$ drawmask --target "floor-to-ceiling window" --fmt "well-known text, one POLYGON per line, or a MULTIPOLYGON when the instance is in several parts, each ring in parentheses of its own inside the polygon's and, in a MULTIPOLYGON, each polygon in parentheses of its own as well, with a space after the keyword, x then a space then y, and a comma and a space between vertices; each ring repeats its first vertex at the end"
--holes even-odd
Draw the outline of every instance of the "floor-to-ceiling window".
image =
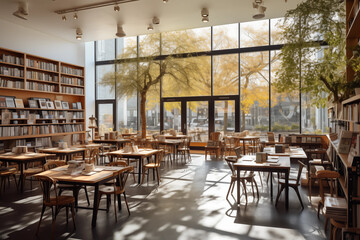
MULTIPOLYGON (((149 89, 146 104, 146 112, 147 130, 151 132, 158 132, 160 128, 165 129, 171 128, 194 135, 194 140, 206 142, 208 131, 221 131, 225 134, 234 131, 248 130, 265 132, 270 131, 285 133, 294 132, 318 133, 327 131, 326 119, 327 110, 320 108, 315 108, 310 104, 311 96, 303 94, 299 91, 294 91, 287 93, 281 93, 270 83, 277 78, 276 72, 280 65, 279 55, 282 47, 281 30, 278 25, 281 19, 272 19, 176 31, 99 41, 96 42, 96 96, 98 113, 105 111, 105 105, 110 103, 114 105, 113 128, 119 130, 126 128, 139 129, 140 123, 139 93, 132 91, 120 95, 118 91, 127 86, 121 86, 119 79, 128 73, 133 75, 136 69, 139 73, 145 68, 149 68, 146 58, 153 57, 160 62, 169 56, 174 58, 172 62, 172 67, 159 83, 149 89), (183 69, 197 69, 193 71, 183 71, 183 69)), ((160 70, 155 67, 150 67, 151 76, 156 77, 160 70)))

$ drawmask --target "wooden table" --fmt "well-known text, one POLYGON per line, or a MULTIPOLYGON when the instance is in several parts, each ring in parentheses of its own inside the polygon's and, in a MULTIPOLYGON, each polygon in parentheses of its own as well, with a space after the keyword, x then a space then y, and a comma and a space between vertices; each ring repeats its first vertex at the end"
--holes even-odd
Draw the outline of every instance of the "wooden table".
POLYGON ((122 150, 112 151, 114 152, 109 152, 108 155, 110 157, 110 161, 113 161, 112 157, 121 157, 129 159, 131 158, 133 159, 137 159, 139 160, 138 175, 138 182, 140 185, 141 181, 141 174, 143 162, 144 157, 145 158, 149 158, 154 155, 155 155, 160 151, 156 149, 139 149, 139 151, 137 152, 124 152, 123 148, 122 150))
MULTIPOLYGON (((106 166, 97 167, 97 169, 101 169, 103 170, 89 176, 80 174, 81 175, 71 175, 67 173, 67 166, 64 166, 56 168, 34 175, 37 176, 45 176, 50 177, 57 180, 58 183, 78 185, 94 186, 95 190, 94 193, 93 208, 83 207, 78 208, 93 209, 92 223, 92 227, 95 227, 96 225, 98 206, 99 189, 99 185, 100 185, 114 178, 114 172, 121 172, 126 167, 104 167, 106 166)), ((120 196, 118 196, 118 207, 121 208, 120 196)))
POLYGON ((246 154, 245 149, 245 143, 246 141, 251 142, 258 141, 260 138, 260 136, 242 136, 244 137, 238 136, 229 136, 226 138, 230 138, 239 139, 237 140, 242 141, 243 148, 243 152, 244 156, 246 154))
POLYGON ((65 156, 65 158, 66 162, 70 161, 73 154, 81 153, 83 157, 83 160, 85 160, 85 154, 86 148, 77 148, 73 147, 75 148, 67 148, 63 149, 59 148, 51 148, 39 149, 40 152, 46 153, 55 154, 60 157, 65 156))
POLYGON ((303 160, 307 160, 307 156, 305 152, 302 148, 295 147, 291 147, 287 149, 286 149, 284 153, 275 153, 275 147, 265 147, 263 151, 264 152, 268 153, 271 156, 289 156, 291 160, 298 160, 302 161, 303 160))
POLYGON ((46 158, 50 156, 54 156, 52 154, 40 153, 31 153, 17 154, 9 152, 9 153, 0 154, 0 161, 5 162, 13 162, 18 164, 20 171, 20 177, 19 181, 20 187, 20 191, 23 192, 24 188, 23 184, 24 172, 24 164, 37 161, 41 161, 44 164, 46 162, 46 158))
POLYGON ((124 137, 130 137, 135 136, 138 134, 136 133, 122 133, 121 135, 124 137))
POLYGON ((177 139, 165 139, 164 141, 156 140, 148 140, 149 143, 153 143, 167 145, 172 147, 172 152, 174 161, 177 157, 177 154, 179 145, 183 143, 183 140, 177 139))
POLYGON ((131 142, 131 139, 127 138, 123 138, 119 139, 93 139, 93 143, 99 143, 112 144, 117 146, 117 149, 119 149, 124 145, 122 144, 131 142))
POLYGON ((164 135, 159 135, 156 137, 165 137, 165 139, 177 139, 177 140, 186 138, 188 136, 186 135, 177 135, 163 134, 164 135))
MULTIPOLYGON (((237 172, 237 204, 240 204, 240 171, 257 171, 270 172, 270 173, 274 172, 285 173, 285 205, 287 211, 289 207, 289 189, 288 185, 290 168, 290 157, 279 157, 277 163, 270 163, 266 162, 262 163, 256 163, 255 161, 256 155, 246 155, 239 159, 237 163, 234 164, 234 167, 237 172)), ((271 201, 273 197, 273 191, 272 182, 271 183, 271 201)))

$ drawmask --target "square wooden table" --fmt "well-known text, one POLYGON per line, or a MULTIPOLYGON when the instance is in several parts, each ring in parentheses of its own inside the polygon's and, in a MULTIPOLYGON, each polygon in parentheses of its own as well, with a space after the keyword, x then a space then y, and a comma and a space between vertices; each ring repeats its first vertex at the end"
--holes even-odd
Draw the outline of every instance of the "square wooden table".
POLYGON ((55 155, 62 157, 60 156, 65 156, 65 158, 66 162, 70 161, 73 154, 81 153, 83 157, 83 161, 85 158, 85 154, 86 148, 78 148, 72 147, 74 148, 67 148, 63 149, 59 148, 51 148, 39 149, 39 151, 44 153, 57 154, 55 155))
POLYGON ((143 163, 143 161, 145 158, 149 158, 152 156, 157 154, 160 150, 154 149, 139 149, 138 152, 124 152, 124 150, 122 148, 121 150, 113 151, 114 152, 109 152, 108 155, 110 157, 110 161, 113 161, 112 157, 121 157, 129 159, 131 158, 133 159, 137 159, 139 160, 138 175, 138 182, 140 185, 141 181, 141 175, 143 163))
POLYGON ((8 153, 0 154, 0 161, 5 162, 13 162, 18 164, 20 172, 20 177, 19 181, 20 187, 20 191, 23 192, 24 188, 23 184, 24 170, 24 164, 32 162, 40 161, 44 164, 46 162, 46 158, 50 156, 53 156, 53 154, 39 153, 31 153, 17 154, 10 152, 8 153))
MULTIPOLYGON (((67 173, 67 169, 68 165, 42 172, 34 176, 45 176, 50 177, 57 180, 57 183, 92 186, 95 188, 94 194, 93 207, 91 208, 78 206, 78 208, 91 209, 93 210, 92 223, 92 227, 96 226, 98 206, 99 189, 99 185, 100 185, 114 178, 114 171, 119 173, 127 167, 112 167, 114 166, 108 167, 104 166, 96 167, 96 169, 100 171, 92 175, 72 175, 67 173)), ((118 207, 121 208, 120 196, 118 196, 118 207)))
MULTIPOLYGON (((274 172, 285 173, 285 204, 286 210, 288 210, 289 204, 289 189, 288 185, 290 168, 290 157, 279 157, 277 163, 271 163, 267 162, 259 163, 255 162, 256 155, 246 155, 239 159, 237 163, 234 164, 234 167, 237 172, 237 204, 240 204, 240 171, 255 171, 270 172, 270 173, 274 172)), ((271 201, 273 197, 273 188, 271 182, 271 201)), ((272 182, 272 177, 271 180, 272 182)))

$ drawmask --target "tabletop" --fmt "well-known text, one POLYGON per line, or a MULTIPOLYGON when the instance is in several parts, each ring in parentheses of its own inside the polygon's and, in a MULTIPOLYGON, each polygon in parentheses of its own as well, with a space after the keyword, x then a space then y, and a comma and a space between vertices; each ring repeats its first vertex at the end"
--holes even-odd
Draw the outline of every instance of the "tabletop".
POLYGON ((263 151, 264 152, 268 153, 269 155, 276 156, 288 156, 292 159, 307 159, 307 156, 305 152, 302 148, 296 147, 291 147, 287 149, 286 148, 284 153, 275 153, 275 147, 265 147, 263 151))
POLYGON ((188 137, 187 135, 179 135, 181 134, 177 135, 163 134, 164 135, 159 135, 156 137, 165 137, 167 139, 182 139, 188 137))
POLYGON ((93 139, 93 142, 96 143, 120 143, 129 142, 132 140, 130 139, 124 138, 120 138, 118 139, 93 139))
POLYGON ((66 149, 58 148, 51 148, 39 149, 39 151, 47 153, 57 153, 61 154, 61 153, 65 154, 74 153, 86 150, 85 148, 80 148, 73 147, 69 148, 64 148, 66 149))
POLYGON ((25 160, 23 161, 29 160, 42 158, 50 156, 54 156, 52 154, 42 153, 38 153, 28 152, 30 153, 16 154, 11 152, 7 152, 9 153, 0 154, 0 160, 4 161, 5 160, 25 160))
POLYGON ((109 152, 108 155, 120 155, 122 156, 127 155, 125 156, 147 157, 157 153, 160 150, 154 149, 139 149, 138 152, 124 152, 124 151, 122 148, 121 150, 113 151, 114 152, 109 152))
POLYGON ((87 173, 83 173, 76 175, 72 175, 67 172, 67 169, 68 165, 63 166, 59 167, 46 171, 45 171, 35 175, 35 177, 38 176, 45 176, 50 177, 57 180, 57 181, 77 183, 86 184, 95 184, 114 175, 114 172, 120 172, 124 169, 126 169, 126 167, 105 167, 107 166, 96 167, 94 172, 87 173))
POLYGON ((235 168, 241 167, 242 168, 247 168, 251 169, 255 168, 260 170, 258 171, 261 171, 261 169, 290 169, 290 157, 283 156, 281 157, 277 156, 273 157, 269 157, 269 159, 265 162, 263 162, 259 163, 255 162, 256 156, 254 155, 245 155, 237 161, 234 165, 235 168))

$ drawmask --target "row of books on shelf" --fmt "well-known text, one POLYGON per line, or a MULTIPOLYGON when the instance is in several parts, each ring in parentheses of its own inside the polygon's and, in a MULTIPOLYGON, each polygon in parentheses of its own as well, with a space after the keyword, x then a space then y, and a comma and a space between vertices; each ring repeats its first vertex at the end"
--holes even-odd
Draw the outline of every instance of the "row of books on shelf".
POLYGON ((53 63, 40 61, 39 60, 27 59, 27 66, 35 68, 37 68, 50 71, 58 71, 58 65, 53 63))
POLYGON ((17 124, 20 122, 17 120, 26 120, 28 125, 29 124, 34 124, 38 120, 48 119, 54 121, 51 123, 59 123, 58 119, 59 120, 66 120, 66 123, 70 123, 72 119, 73 120, 77 119, 81 119, 85 118, 83 112, 79 112, 57 111, 41 111, 41 114, 36 114, 28 112, 30 111, 11 112, 7 111, 3 111, 0 116, 1 122, 3 124, 10 124, 10 121, 13 121, 12 124, 17 124))
POLYGON ((24 65, 24 58, 21 58, 16 56, 4 54, 0 54, 0 61, 3 62, 14 64, 20 65, 24 65))
MULTIPOLYGON (((28 107, 31 108, 52 109, 65 110, 70 109, 69 104, 67 101, 62 101, 58 100, 52 101, 50 99, 46 98, 28 98, 28 107)), ((0 96, 0 107, 15 108, 24 108, 24 104, 23 99, 19 99, 13 96, 0 96)), ((81 102, 75 102, 73 103, 72 104, 72 109, 77 109, 81 110, 82 106, 81 102)))
POLYGON ((84 94, 84 90, 83 88, 71 87, 67 87, 63 86, 62 85, 61 90, 62 93, 73 94, 83 95, 84 94))
POLYGON ((70 68, 72 67, 61 66, 61 72, 67 74, 82 76, 83 76, 83 71, 82 69, 70 68))
POLYGON ((2 78, 0 78, 0 87, 13 88, 17 88, 19 89, 24 88, 24 82, 22 81, 10 80, 2 78))
POLYGON ((348 158, 347 160, 350 165, 352 165, 352 163, 354 156, 356 156, 360 155, 360 136, 359 132, 343 130, 341 130, 339 134, 331 134, 330 136, 334 145, 335 145, 339 154, 348 154, 348 158))
POLYGON ((70 77, 61 76, 61 83, 68 84, 83 86, 84 86, 84 80, 78 78, 70 77))
POLYGON ((11 76, 16 77, 24 77, 24 70, 17 68, 4 66, 0 66, 0 74, 3 75, 11 76))
POLYGON ((354 121, 355 122, 359 122, 360 120, 359 114, 359 110, 360 104, 358 103, 354 104, 344 105, 343 108, 343 116, 342 116, 344 120, 354 121))
POLYGON ((320 137, 316 137, 300 136, 286 136, 285 139, 285 143, 320 143, 322 142, 320 137))
POLYGON ((26 82, 26 89, 40 91, 57 92, 58 90, 58 86, 34 82, 26 82))
POLYGON ((53 74, 44 73, 35 71, 29 71, 29 69, 26 73, 26 77, 29 79, 34 79, 38 80, 54 82, 58 82, 58 76, 53 74))
POLYGON ((37 125, 31 126, 15 126, 0 127, 0 137, 24 136, 31 135, 51 134, 62 133, 78 132, 83 131, 83 125, 81 124, 70 124, 66 125, 51 125, 35 126, 37 125))
POLYGON ((52 142, 50 137, 43 137, 43 138, 25 139, 19 139, 15 141, 16 146, 20 146, 37 147, 52 147, 52 142))

